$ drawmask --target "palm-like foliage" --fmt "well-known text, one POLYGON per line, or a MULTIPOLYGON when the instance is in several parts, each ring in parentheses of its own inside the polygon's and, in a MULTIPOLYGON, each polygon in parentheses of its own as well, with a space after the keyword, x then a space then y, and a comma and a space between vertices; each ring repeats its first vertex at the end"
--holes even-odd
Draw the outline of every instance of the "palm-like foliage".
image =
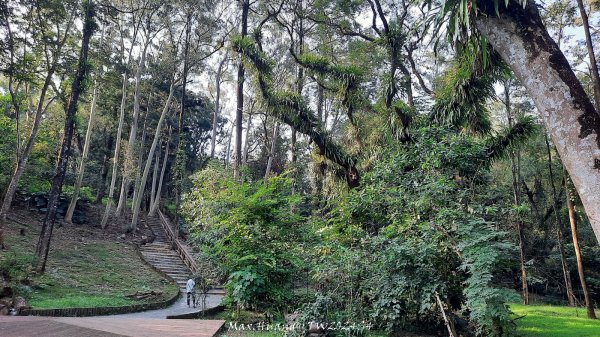
POLYGON ((526 116, 519 118, 513 126, 504 130, 498 134, 490 137, 486 140, 487 154, 490 161, 506 158, 509 154, 508 149, 521 145, 531 137, 537 130, 537 126, 533 118, 529 116, 526 116))
POLYGON ((350 187, 356 187, 359 183, 359 174, 356 168, 356 159, 344 151, 323 128, 319 120, 300 95, 287 91, 274 91, 272 84, 272 63, 250 38, 234 38, 232 42, 233 48, 244 57, 250 68, 255 70, 257 86, 262 97, 270 111, 274 115, 285 123, 293 127, 298 131, 310 137, 319 149, 319 153, 340 166, 344 169, 347 182, 350 187))
POLYGON ((430 116, 433 121, 442 125, 449 125, 479 135, 489 135, 492 131, 487 102, 495 96, 494 83, 501 79, 505 78, 509 75, 509 71, 497 52, 492 51, 485 60, 480 52, 481 46, 476 43, 468 43, 459 49, 456 58, 441 78, 436 89, 436 102, 432 109, 430 116))

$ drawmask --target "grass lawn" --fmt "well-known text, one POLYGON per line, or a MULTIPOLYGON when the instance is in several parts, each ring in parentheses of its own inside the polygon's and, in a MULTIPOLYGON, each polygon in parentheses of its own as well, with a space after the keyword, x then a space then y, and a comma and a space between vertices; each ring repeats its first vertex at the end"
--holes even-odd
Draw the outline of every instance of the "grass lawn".
MULTIPOLYGON (((220 337, 282 337, 285 333, 281 331, 278 332, 276 331, 240 331, 228 330, 220 335, 220 337)), ((378 332, 370 332, 366 334, 366 337, 386 337, 387 335, 381 332, 377 333, 378 332)))
MULTIPOLYGON (((57 308, 119 306, 139 303, 152 302, 168 299, 178 293, 178 287, 170 282, 143 262, 136 253, 134 246, 102 234, 100 229, 87 226, 65 225, 54 230, 53 237, 45 274, 40 276, 31 273, 28 277, 29 286, 22 286, 15 289, 35 308, 57 308), (138 292, 155 291, 163 294, 146 300, 134 300, 124 296, 138 292)), ((38 226, 13 223, 8 226, 9 231, 6 239, 9 249, 0 259, 15 261, 22 271, 21 276, 26 275, 29 270, 38 234, 38 226), (19 228, 24 228, 26 235, 18 235, 19 228)))
POLYGON ((587 319, 585 308, 574 308, 562 306, 534 305, 511 304, 510 309, 518 316, 526 316, 516 321, 519 333, 524 337, 596 337, 600 336, 600 320, 591 320, 587 319))

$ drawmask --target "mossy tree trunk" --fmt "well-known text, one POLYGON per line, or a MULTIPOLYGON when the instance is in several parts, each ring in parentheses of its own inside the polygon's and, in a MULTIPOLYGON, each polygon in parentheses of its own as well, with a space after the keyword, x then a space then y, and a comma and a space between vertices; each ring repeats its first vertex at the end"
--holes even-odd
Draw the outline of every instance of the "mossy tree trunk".
POLYGON ((510 2, 508 8, 501 10, 500 16, 496 16, 493 4, 482 3, 479 9, 481 13, 475 19, 476 28, 483 34, 508 64, 520 82, 524 85, 535 104, 551 136, 559 154, 579 194, 596 236, 600 242, 600 164, 600 118, 564 55, 551 37, 543 24, 536 4, 529 0, 525 8, 514 2, 510 2))
POLYGON ((124 163, 120 195, 115 216, 121 216, 126 205, 128 196, 128 192, 130 185, 130 175, 133 170, 135 153, 138 124, 140 112, 140 92, 141 76, 145 66, 145 61, 148 47, 152 39, 147 35, 140 57, 135 76, 134 103, 134 107, 132 121, 129 136, 128 146, 124 163))
POLYGON ((161 198, 162 191, 162 187, 166 170, 168 163, 169 149, 169 145, 171 136, 171 132, 169 130, 169 137, 166 142, 165 147, 165 153, 163 159, 163 161, 157 188, 154 198, 151 203, 149 214, 151 217, 155 214, 159 207, 161 198))

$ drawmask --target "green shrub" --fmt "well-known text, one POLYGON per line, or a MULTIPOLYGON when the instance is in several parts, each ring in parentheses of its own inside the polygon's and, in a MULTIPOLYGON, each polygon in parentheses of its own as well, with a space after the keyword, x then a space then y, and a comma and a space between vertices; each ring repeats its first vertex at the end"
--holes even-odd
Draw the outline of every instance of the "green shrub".
POLYGON ((7 280, 11 286, 15 287, 21 284, 28 283, 33 272, 32 265, 32 261, 33 257, 30 255, 24 255, 18 254, 13 251, 7 251, 0 260, 0 272, 3 278, 7 280))
POLYGON ((187 217, 191 236, 196 244, 227 278, 228 300, 237 306, 259 310, 265 310, 275 315, 289 305, 288 301, 292 296, 292 277, 301 264, 296 243, 302 232, 302 217, 291 210, 298 201, 297 197, 292 196, 292 181, 284 176, 270 178, 268 182, 237 182, 218 166, 210 166, 193 177, 194 185, 189 193, 184 196, 182 208, 187 217))

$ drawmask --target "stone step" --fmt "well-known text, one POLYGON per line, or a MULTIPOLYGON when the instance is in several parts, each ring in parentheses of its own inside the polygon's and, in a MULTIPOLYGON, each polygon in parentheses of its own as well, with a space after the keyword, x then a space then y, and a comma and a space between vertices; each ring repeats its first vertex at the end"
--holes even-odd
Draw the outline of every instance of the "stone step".
POLYGON ((175 251, 171 250, 159 250, 150 249, 146 250, 142 250, 141 252, 144 254, 159 256, 178 256, 178 255, 175 251))
POLYGON ((152 265, 162 270, 170 270, 168 271, 175 270, 181 270, 188 271, 188 267, 186 265, 182 264, 173 263, 155 262, 153 263, 151 262, 152 265))
POLYGON ((148 218, 146 224, 153 232, 155 236, 155 240, 151 243, 141 246, 139 250, 144 260, 166 274, 176 282, 183 292, 187 282, 192 273, 179 256, 172 248, 171 243, 167 242, 165 232, 159 219, 157 218, 148 218))
POLYGON ((184 273, 189 274, 190 270, 184 265, 176 265, 160 264, 162 265, 157 265, 157 268, 161 269, 163 271, 171 273, 184 273))
POLYGON ((183 272, 188 274, 190 273, 189 269, 185 266, 163 265, 165 264, 161 265, 154 265, 154 266, 162 271, 169 273, 181 273, 183 272))
POLYGON ((153 257, 172 256, 179 257, 175 251, 167 251, 147 250, 143 250, 145 251, 140 251, 144 256, 153 257))
POLYGON ((176 257, 170 258, 155 258, 145 257, 145 260, 151 263, 155 264, 168 265, 181 266, 185 266, 185 265, 181 260, 176 257))
POLYGON ((188 273, 175 274, 173 273, 165 273, 177 281, 186 281, 190 278, 190 274, 188 273))
POLYGON ((185 266, 178 266, 166 265, 162 265, 157 268, 159 268, 163 271, 169 273, 184 273, 189 274, 190 272, 190 270, 185 266))
POLYGON ((139 251, 145 252, 159 254, 177 254, 176 251, 169 249, 154 247, 155 248, 150 247, 149 248, 141 250, 139 251))
POLYGON ((140 247, 141 250, 158 251, 173 251, 175 250, 171 249, 170 245, 161 245, 159 246, 149 246, 143 247, 145 246, 140 247))
POLYGON ((179 273, 175 273, 163 271, 167 274, 173 278, 179 280, 186 280, 190 278, 191 274, 192 273, 187 272, 179 273))
POLYGON ((159 258, 153 257, 149 257, 145 256, 144 259, 149 262, 158 264, 169 265, 185 266, 185 265, 181 260, 176 257, 163 257, 159 258))
POLYGON ((179 284, 185 284, 189 278, 189 275, 168 275, 171 277, 179 284))
POLYGON ((153 265, 156 267, 163 269, 174 270, 188 270, 188 268, 185 264, 176 262, 153 261, 153 265))
POLYGON ((149 243, 140 247, 141 248, 152 248, 167 249, 171 249, 171 245, 169 243, 165 242, 156 242, 156 241, 152 243, 149 243))
POLYGON ((140 251, 159 252, 176 252, 169 247, 171 246, 155 246, 143 247, 144 246, 140 247, 140 251))

